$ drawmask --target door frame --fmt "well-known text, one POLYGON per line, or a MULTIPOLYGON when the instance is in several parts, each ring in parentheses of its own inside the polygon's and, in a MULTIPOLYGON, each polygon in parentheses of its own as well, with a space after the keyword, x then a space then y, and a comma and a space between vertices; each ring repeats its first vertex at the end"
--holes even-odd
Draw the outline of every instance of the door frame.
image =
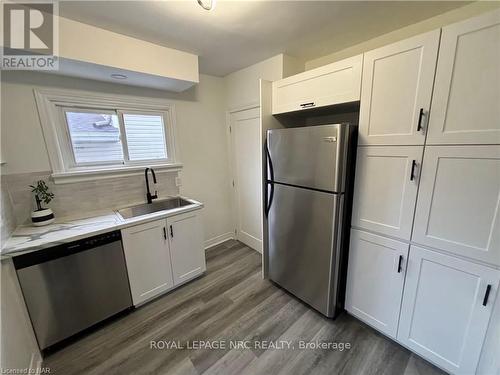
MULTIPOLYGON (((227 142, 229 153, 229 159, 228 161, 230 173, 230 179, 229 181, 231 193, 231 204, 232 220, 235 226, 234 229, 234 239, 241 241, 240 229, 238 195, 238 187, 235 182, 236 178, 236 167, 235 163, 236 151, 234 143, 234 134, 231 128, 231 117, 236 114, 242 112, 252 110, 260 109, 260 104, 251 104, 228 110, 226 112, 226 130, 227 142)), ((259 245, 256 240, 255 243, 249 244, 245 242, 244 243, 261 254, 263 250, 263 239, 261 239, 259 245)), ((260 134, 259 143, 262 149, 262 134, 260 134)), ((260 224, 263 230, 262 217, 260 224)), ((259 129, 260 133, 263 130, 259 129)), ((259 187, 262 185, 259 182, 259 187)))

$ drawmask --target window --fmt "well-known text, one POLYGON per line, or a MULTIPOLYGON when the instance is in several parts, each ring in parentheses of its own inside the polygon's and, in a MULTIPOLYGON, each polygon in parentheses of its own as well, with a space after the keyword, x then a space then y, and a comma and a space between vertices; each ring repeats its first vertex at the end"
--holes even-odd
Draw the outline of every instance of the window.
POLYGON ((177 168, 181 166, 175 158, 176 152, 174 140, 174 124, 171 105, 157 101, 140 98, 118 97, 104 97, 70 91, 34 90, 53 173, 54 180, 81 175, 77 180, 90 179, 92 174, 99 174, 99 179, 106 173, 112 175, 137 172, 148 166, 159 168, 177 168))
POLYGON ((63 108, 73 157, 72 167, 93 165, 132 164, 142 162, 164 162, 168 160, 167 138, 163 113, 143 113, 135 111, 106 111, 94 109, 63 108))

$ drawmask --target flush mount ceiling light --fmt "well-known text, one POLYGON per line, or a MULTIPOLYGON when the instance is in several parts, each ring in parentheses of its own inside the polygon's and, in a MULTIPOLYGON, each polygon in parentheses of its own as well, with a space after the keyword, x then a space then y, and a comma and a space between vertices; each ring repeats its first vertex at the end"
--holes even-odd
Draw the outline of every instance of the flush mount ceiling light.
POLYGON ((115 73, 110 75, 112 78, 122 80, 127 79, 127 76, 123 74, 119 74, 115 73))
POLYGON ((197 0, 198 4, 204 9, 209 11, 215 9, 216 1, 217 0, 197 0))

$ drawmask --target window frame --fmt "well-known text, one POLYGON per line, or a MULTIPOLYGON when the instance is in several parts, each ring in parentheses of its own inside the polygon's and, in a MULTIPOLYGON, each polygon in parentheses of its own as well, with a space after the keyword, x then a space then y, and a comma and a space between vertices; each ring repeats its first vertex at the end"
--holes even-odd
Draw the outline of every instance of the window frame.
POLYGON ((45 142, 52 170, 52 177, 55 183, 62 183, 91 180, 143 173, 144 167, 153 167, 159 170, 179 170, 183 167, 179 160, 179 152, 176 139, 175 109, 173 105, 163 100, 117 95, 105 95, 73 90, 63 90, 39 89, 35 88, 34 92, 45 142), (80 112, 99 112, 117 115, 120 126, 120 136, 123 153, 123 162, 76 163, 75 157, 65 113, 69 111, 80 112), (161 115, 164 127, 164 133, 167 158, 130 161, 128 155, 126 132, 123 120, 123 114, 161 115))

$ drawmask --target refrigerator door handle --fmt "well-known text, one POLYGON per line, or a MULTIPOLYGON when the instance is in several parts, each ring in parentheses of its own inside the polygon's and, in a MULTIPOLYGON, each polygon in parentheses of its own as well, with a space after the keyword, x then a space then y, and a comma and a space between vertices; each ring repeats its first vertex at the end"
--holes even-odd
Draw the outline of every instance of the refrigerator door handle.
POLYGON ((268 141, 266 137, 265 142, 265 144, 266 162, 269 167, 269 169, 270 177, 268 174, 266 177, 266 190, 265 213, 267 219, 271 207, 274 195, 274 182, 273 184, 274 177, 274 173, 272 161, 269 150, 268 145, 268 141), (269 186, 270 184, 271 190, 270 196, 268 199, 269 186))
MULTIPOLYGON (((272 182, 267 182, 268 186, 269 184, 271 188, 271 191, 270 196, 266 205, 266 211, 265 209, 266 218, 267 218, 272 205, 273 200, 274 196, 274 183, 272 182)), ((266 186, 266 196, 268 190, 266 186)))
POLYGON ((267 164, 269 167, 270 177, 268 174, 266 177, 268 181, 274 181, 274 172, 273 165, 269 150, 268 145, 268 140, 266 137, 265 142, 265 149, 267 164))

